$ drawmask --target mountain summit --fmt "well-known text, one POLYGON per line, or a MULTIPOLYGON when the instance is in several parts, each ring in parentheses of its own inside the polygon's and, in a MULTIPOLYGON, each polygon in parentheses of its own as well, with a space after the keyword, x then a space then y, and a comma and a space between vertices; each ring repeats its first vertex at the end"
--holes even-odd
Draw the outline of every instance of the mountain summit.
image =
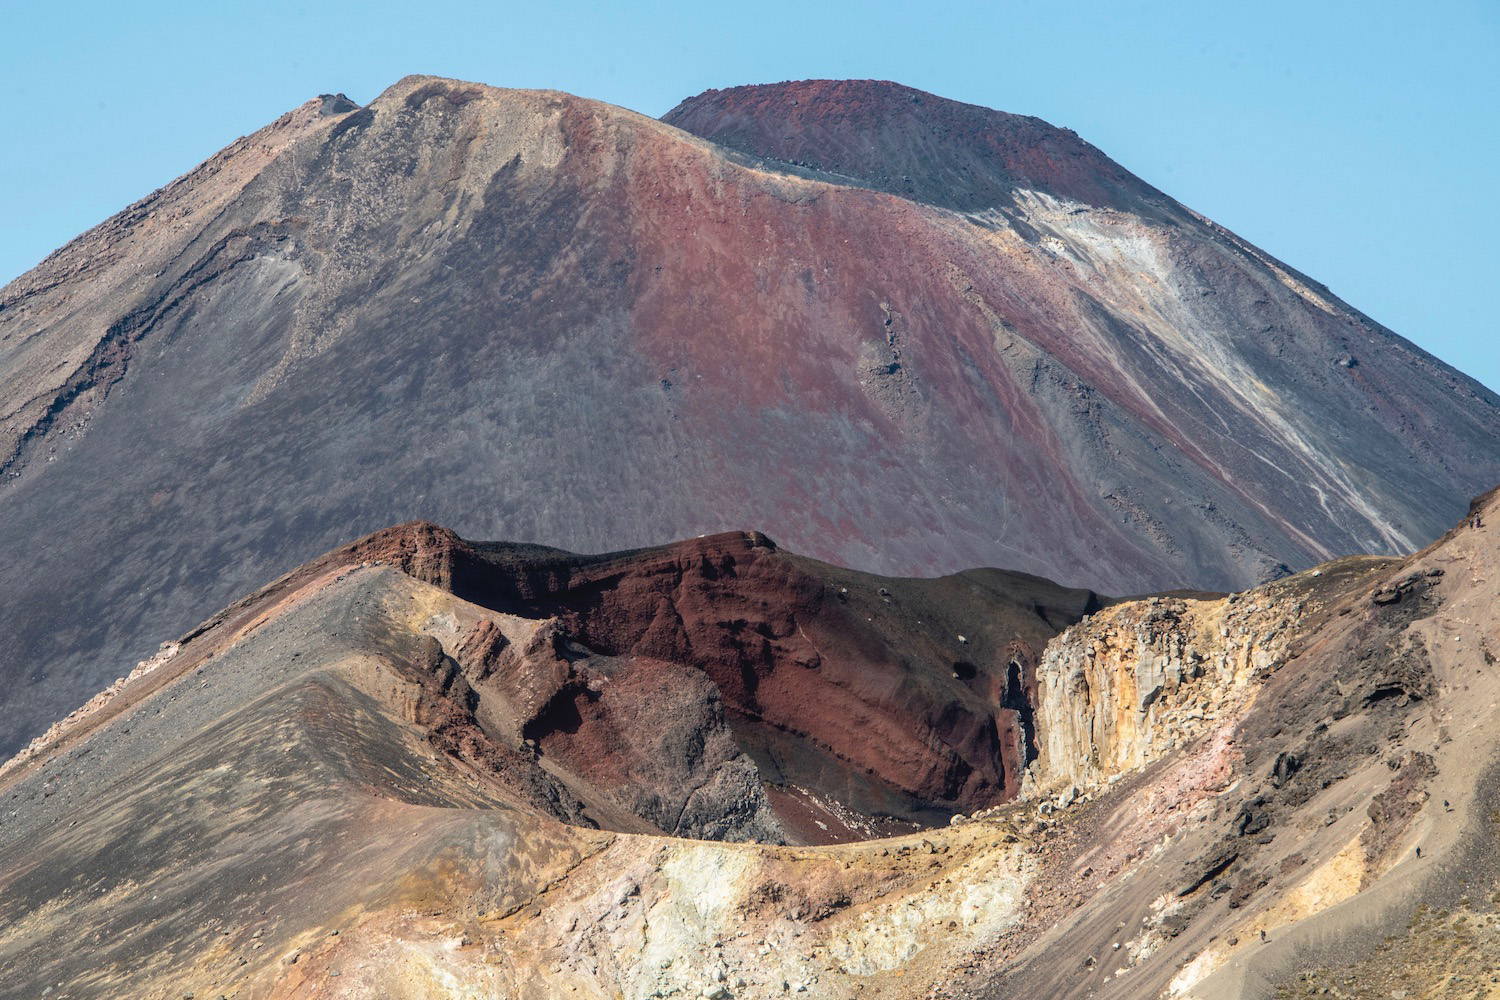
POLYGON ((1138 210, 1150 203, 1166 204, 1169 200, 1073 133, 1034 117, 1016 115, 950 100, 887 81, 812 80, 711 90, 682 102, 661 120, 733 150, 801 165, 925 203, 965 212, 1016 206, 1017 191, 1040 193, 1094 207, 1138 210))
POLYGON ((409 76, 363 108, 337 98, 312 100, 65 246, 0 292, 0 631, 6 642, 3 753, 142 657, 249 588, 359 534, 420 517, 473 537, 508 538, 597 553, 725 530, 762 529, 794 551, 860 570, 924 576, 988 563, 1110 593, 1245 586, 1345 551, 1404 552, 1432 539, 1500 476, 1500 399, 1344 304, 1322 287, 1151 189, 1066 131, 881 83, 810 83, 709 92, 659 120, 568 95, 409 76))

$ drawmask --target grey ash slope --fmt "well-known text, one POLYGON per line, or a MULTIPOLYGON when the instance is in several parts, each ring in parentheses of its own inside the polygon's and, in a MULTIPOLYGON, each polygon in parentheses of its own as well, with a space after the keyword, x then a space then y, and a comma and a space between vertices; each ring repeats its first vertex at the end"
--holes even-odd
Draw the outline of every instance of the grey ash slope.
POLYGON ((820 103, 859 123, 904 109, 872 162, 829 159, 842 134, 787 113, 802 145, 729 150, 664 123, 570 96, 409 77, 362 110, 337 100, 311 101, 82 237, 0 292, 0 674, 7 686, 0 750, 14 747, 154 648, 245 590, 353 536, 417 517, 464 533, 604 552, 730 529, 762 528, 792 550, 861 570, 919 576, 995 564, 1113 593, 1242 586, 1341 552, 1402 550, 1437 535, 1472 494, 1500 479, 1500 406, 1491 394, 1130 177, 1075 138, 1024 118, 998 153, 1004 170, 959 189, 945 176, 912 193, 883 183, 934 150, 977 171, 993 158, 967 124, 936 146, 905 108, 972 125, 976 113, 896 91, 823 95, 820 103), (938 194, 961 189, 957 213, 938 194))

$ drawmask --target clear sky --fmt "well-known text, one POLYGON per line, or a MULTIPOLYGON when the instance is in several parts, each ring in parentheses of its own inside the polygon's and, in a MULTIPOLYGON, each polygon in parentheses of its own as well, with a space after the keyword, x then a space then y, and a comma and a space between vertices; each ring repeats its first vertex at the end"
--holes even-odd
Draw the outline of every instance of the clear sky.
POLYGON ((432 73, 504 86, 557 88, 659 116, 683 98, 710 87, 814 77, 888 78, 951 98, 1040 117, 1074 130, 1143 178, 1328 286, 1351 304, 1494 389, 1500 390, 1500 195, 1500 3, 1495 0, 1308 0, 1244 3, 1024 0, 925 4, 917 2, 593 3, 364 2, 149 0, 145 3, 0 0, 0 283, 23 272, 60 244, 313 95, 341 91, 363 104, 408 72, 432 73))

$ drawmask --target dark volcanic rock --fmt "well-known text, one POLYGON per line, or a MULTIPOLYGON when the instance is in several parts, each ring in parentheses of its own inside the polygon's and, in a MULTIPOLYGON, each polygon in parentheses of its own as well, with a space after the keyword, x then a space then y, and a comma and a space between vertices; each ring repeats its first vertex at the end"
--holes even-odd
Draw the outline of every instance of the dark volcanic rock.
POLYGON ((415 76, 360 110, 317 98, 73 242, 0 292, 0 629, 6 648, 0 752, 40 729, 151 649, 246 589, 356 534, 415 517, 452 525, 467 536, 516 538, 596 552, 757 524, 797 551, 864 570, 907 575, 999 564, 1117 593, 1240 585, 1344 551, 1403 550, 1431 539, 1500 474, 1500 409, 1494 396, 1345 306, 1325 290, 1157 194, 1066 132, 883 85, 802 85, 704 96, 672 116, 747 153, 616 108, 552 92, 517 92, 415 76))

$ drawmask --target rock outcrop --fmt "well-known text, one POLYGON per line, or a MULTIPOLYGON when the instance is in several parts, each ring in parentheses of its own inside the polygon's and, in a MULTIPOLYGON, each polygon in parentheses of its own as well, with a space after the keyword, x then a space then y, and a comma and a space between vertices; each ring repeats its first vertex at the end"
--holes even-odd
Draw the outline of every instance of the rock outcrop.
MULTIPOLYGON (((656 829, 677 837, 781 843, 787 837, 769 802, 757 767, 739 745, 726 719, 721 692, 702 671, 683 664, 635 656, 599 656, 560 628, 555 618, 536 624, 527 622, 495 664, 484 660, 477 674, 465 660, 463 675, 475 722, 484 734, 494 733, 504 744, 536 755, 586 802, 603 799, 656 829)), ((503 628, 487 617, 476 625, 462 644, 491 643, 503 628)))
POLYGON ((1157 597, 1106 608, 1069 629, 1048 645, 1037 670, 1036 723, 1040 736, 1038 757, 1028 774, 1038 795, 1068 788, 1091 790, 1154 761, 1238 716, 1267 675, 1282 666, 1288 646, 1303 625, 1304 603, 1293 597, 1297 584, 1280 584, 1258 591, 1209 599, 1157 597))

